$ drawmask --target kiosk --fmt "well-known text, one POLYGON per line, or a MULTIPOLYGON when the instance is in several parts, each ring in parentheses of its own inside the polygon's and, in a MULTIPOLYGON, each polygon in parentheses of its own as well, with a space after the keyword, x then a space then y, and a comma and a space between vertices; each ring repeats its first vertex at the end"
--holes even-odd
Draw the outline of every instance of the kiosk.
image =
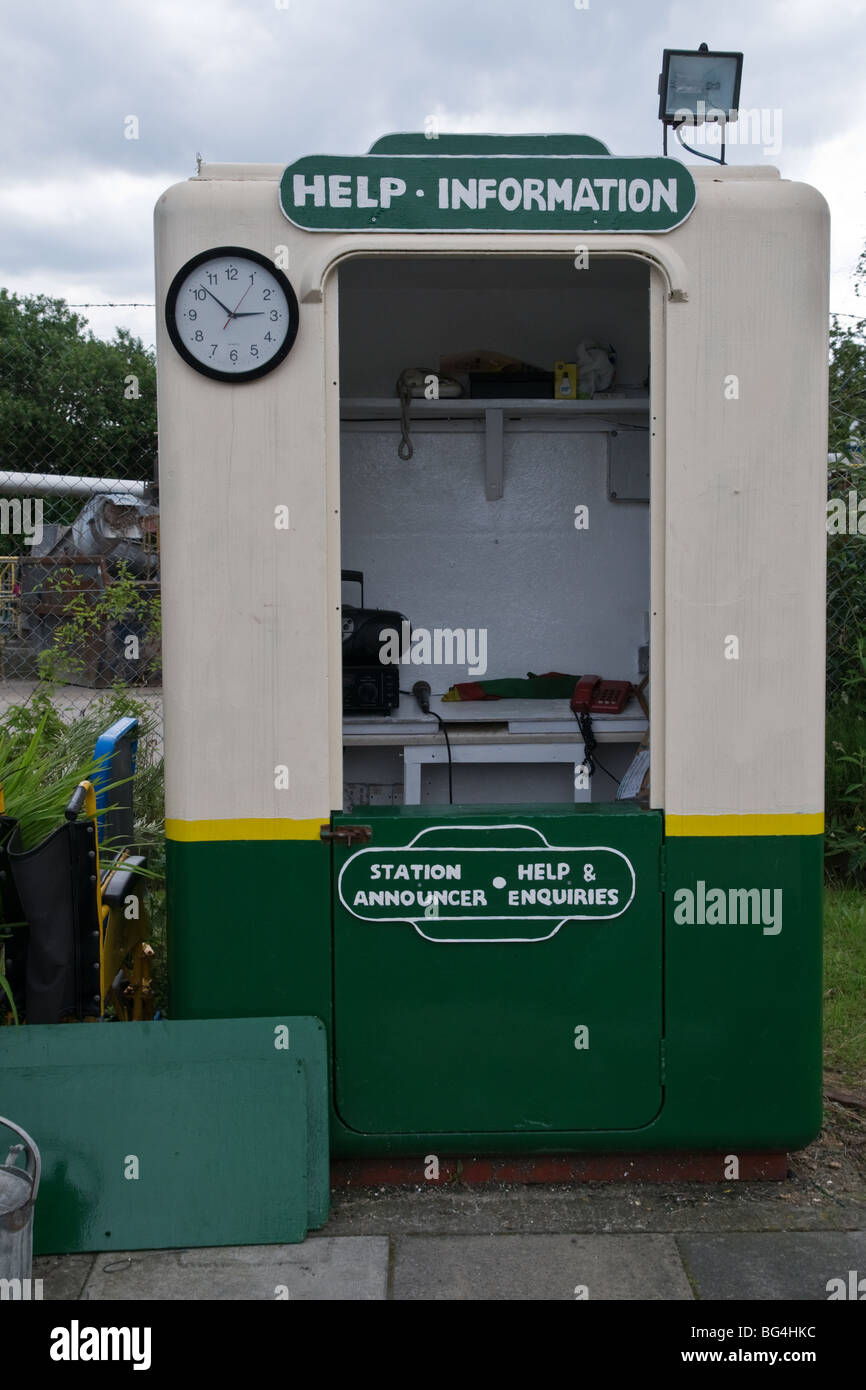
POLYGON ((334 1154, 477 1154, 684 1149, 777 1150, 805 1145, 820 1129, 825 491, 829 248, 827 208, 819 193, 766 167, 689 168, 671 158, 617 158, 589 136, 385 136, 366 156, 309 156, 290 165, 208 165, 161 196, 156 211, 169 931, 173 1017, 316 1016, 328 1029, 334 1154))

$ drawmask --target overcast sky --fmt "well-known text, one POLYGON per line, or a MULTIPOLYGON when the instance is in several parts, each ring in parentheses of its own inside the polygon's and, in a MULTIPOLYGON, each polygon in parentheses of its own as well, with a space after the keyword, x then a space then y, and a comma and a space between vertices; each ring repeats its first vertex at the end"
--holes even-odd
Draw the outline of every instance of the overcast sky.
MULTIPOLYGON (((363 153, 380 133, 424 129, 425 117, 438 116, 440 131, 583 132, 599 136, 616 155, 660 154, 657 81, 664 46, 744 51, 741 109, 763 109, 766 143, 730 146, 729 161, 778 165, 784 177, 811 182, 828 198, 834 223, 831 304, 836 311, 857 311, 851 276, 866 233, 866 0, 672 0, 323 0, 5 0, 0 20, 3 66, 0 111, 3 175, 0 185, 0 284, 19 293, 45 293, 74 303, 153 302, 152 208, 161 190, 194 173, 197 150, 210 161, 289 162, 306 153, 363 153), (139 139, 126 139, 128 116, 138 117, 139 139)), ((96 333, 109 337, 120 324, 153 343, 154 309, 82 309, 96 333)))

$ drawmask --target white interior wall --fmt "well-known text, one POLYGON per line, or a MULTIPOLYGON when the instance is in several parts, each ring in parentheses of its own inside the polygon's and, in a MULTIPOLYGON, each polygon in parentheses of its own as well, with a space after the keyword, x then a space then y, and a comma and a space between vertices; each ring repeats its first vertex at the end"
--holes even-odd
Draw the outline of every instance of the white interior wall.
POLYGON ((578 343, 586 339, 614 345, 618 352, 617 384, 642 386, 648 372, 648 275, 644 266, 625 260, 599 260, 591 269, 575 270, 572 255, 548 260, 430 259, 351 260, 340 269, 341 393, 343 397, 392 396, 399 373, 406 367, 438 367, 440 355, 484 349, 505 353, 552 372, 556 360, 574 361, 578 343))
MULTIPOLYGON (((413 426, 414 459, 407 463, 397 457, 397 424, 342 427, 343 567, 365 572, 367 607, 401 610, 415 628, 483 629, 487 638, 487 671, 475 675, 463 665, 412 666, 406 680, 427 679, 436 695, 460 681, 524 676, 530 671, 594 672, 611 678, 636 679, 638 647, 646 640, 645 614, 649 611, 649 510, 646 503, 609 501, 607 494, 607 434, 546 427, 538 420, 537 427, 506 432, 504 497, 488 502, 484 486, 484 435, 481 429, 421 421, 413 426), (575 529, 575 505, 589 506, 589 529, 575 529)), ((347 603, 358 603, 357 586, 344 586, 347 603)))
MULTIPOLYGON (((403 611, 414 627, 481 629, 487 634, 487 670, 476 674, 462 666, 412 667, 412 678, 428 680, 436 694, 461 680, 523 676, 529 671, 596 671, 614 679, 637 676, 637 648, 645 641, 649 596, 649 520, 647 504, 610 501, 607 486, 608 435, 605 429, 587 431, 578 406, 572 419, 529 418, 504 424, 504 497, 489 502, 484 487, 485 436, 482 421, 414 421, 412 461, 399 460, 397 422, 343 422, 341 434, 342 565, 366 573, 366 606, 403 611), (575 508, 589 507, 589 528, 575 529, 575 508)), ((649 310, 647 268, 624 260, 599 260, 590 271, 575 270, 572 260, 404 259, 350 261, 340 270, 340 397, 391 396, 401 369, 412 364, 438 366, 440 353, 482 347, 505 351, 550 368, 560 355, 571 361, 579 339, 600 334, 623 353, 619 381, 644 382, 648 368, 649 310)), ((345 601, 357 602, 357 591, 345 590, 345 601)))

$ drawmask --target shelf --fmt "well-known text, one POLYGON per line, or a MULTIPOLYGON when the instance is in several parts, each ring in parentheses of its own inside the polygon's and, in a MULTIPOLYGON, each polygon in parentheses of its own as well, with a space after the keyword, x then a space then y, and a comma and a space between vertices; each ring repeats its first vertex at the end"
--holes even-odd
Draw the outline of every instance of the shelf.
MULTIPOLYGON (((578 400, 536 399, 473 399, 459 398, 432 400, 412 398, 410 412, 412 420, 474 418, 484 420, 485 444, 485 494, 488 501, 499 501, 504 495, 504 424, 506 419, 529 416, 563 419, 569 418, 613 422, 607 427, 612 429, 623 415, 648 416, 650 399, 646 396, 578 400)), ((397 396, 384 398, 345 398, 340 402, 341 420, 349 421, 399 420, 402 403, 397 396)))
MULTIPOLYGON (((414 397, 411 402, 412 418, 431 417, 481 417, 491 410, 497 410, 509 415, 599 415, 647 413, 649 409, 649 397, 623 397, 586 400, 528 399, 473 399, 461 398, 430 400, 414 397)), ((340 402, 341 418, 361 420, 399 417, 401 406, 399 397, 381 398, 345 398, 340 402)))
MULTIPOLYGON (((520 744, 581 743, 582 737, 567 700, 520 700, 445 702, 435 694, 431 699, 431 709, 447 723, 452 743, 476 746, 511 742, 520 744)), ((345 747, 438 745, 442 741, 441 729, 433 713, 423 716, 412 696, 401 695, 399 707, 389 715, 366 715, 355 712, 343 715, 343 742, 345 747)), ((598 743, 638 742, 648 728, 648 722, 634 696, 619 715, 593 715, 593 726, 598 743)))

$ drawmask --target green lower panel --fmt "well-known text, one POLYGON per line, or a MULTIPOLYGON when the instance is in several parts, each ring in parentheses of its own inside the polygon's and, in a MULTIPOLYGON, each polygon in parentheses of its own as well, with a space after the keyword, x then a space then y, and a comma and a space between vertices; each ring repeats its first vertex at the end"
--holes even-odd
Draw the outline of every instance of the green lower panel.
MULTIPOLYGON (((821 1119, 821 916, 823 841, 821 836, 670 838, 662 848, 667 886, 659 881, 660 816, 617 804, 606 807, 545 808, 443 808, 435 812, 440 826, 543 825, 553 847, 595 844, 619 849, 636 866, 635 899, 617 919, 565 924, 546 942, 519 943, 514 936, 540 933, 539 925, 420 923, 354 919, 340 899, 339 873, 354 851, 311 842, 169 845, 169 895, 173 1017, 215 1018, 288 1012, 318 1016, 328 1029, 331 1060, 331 1145, 335 1155, 517 1153, 682 1149, 780 1149, 801 1147, 819 1131, 821 1119), (574 1048, 575 1026, 588 1027, 589 1048, 574 1048)), ((374 828, 373 851, 408 844, 418 829, 419 808, 375 808, 362 816, 374 828)), ((347 895, 358 890, 353 868, 342 881, 347 895)))
POLYGON ((325 843, 304 841, 167 842, 168 954, 171 1016, 175 1018, 232 1018, 288 1013, 314 1015, 331 1027, 330 851, 325 843))
POLYGON ((554 1132, 570 1129, 635 1129, 651 1122, 662 1104, 658 1051, 662 1032, 662 919, 659 889, 660 815, 636 813, 582 814, 561 807, 520 817, 452 808, 445 815, 407 807, 402 814, 370 814, 372 848, 335 851, 335 869, 341 875, 334 924, 336 1110, 347 1127, 364 1132, 554 1132), (368 920, 371 913, 388 912, 388 920, 368 920))
POLYGON ((666 968, 667 1079, 664 1121, 674 1135, 696 1132, 701 1146, 794 1149, 809 1143, 820 1130, 822 1109, 822 904, 823 836, 795 837, 671 838, 667 843, 666 968))

